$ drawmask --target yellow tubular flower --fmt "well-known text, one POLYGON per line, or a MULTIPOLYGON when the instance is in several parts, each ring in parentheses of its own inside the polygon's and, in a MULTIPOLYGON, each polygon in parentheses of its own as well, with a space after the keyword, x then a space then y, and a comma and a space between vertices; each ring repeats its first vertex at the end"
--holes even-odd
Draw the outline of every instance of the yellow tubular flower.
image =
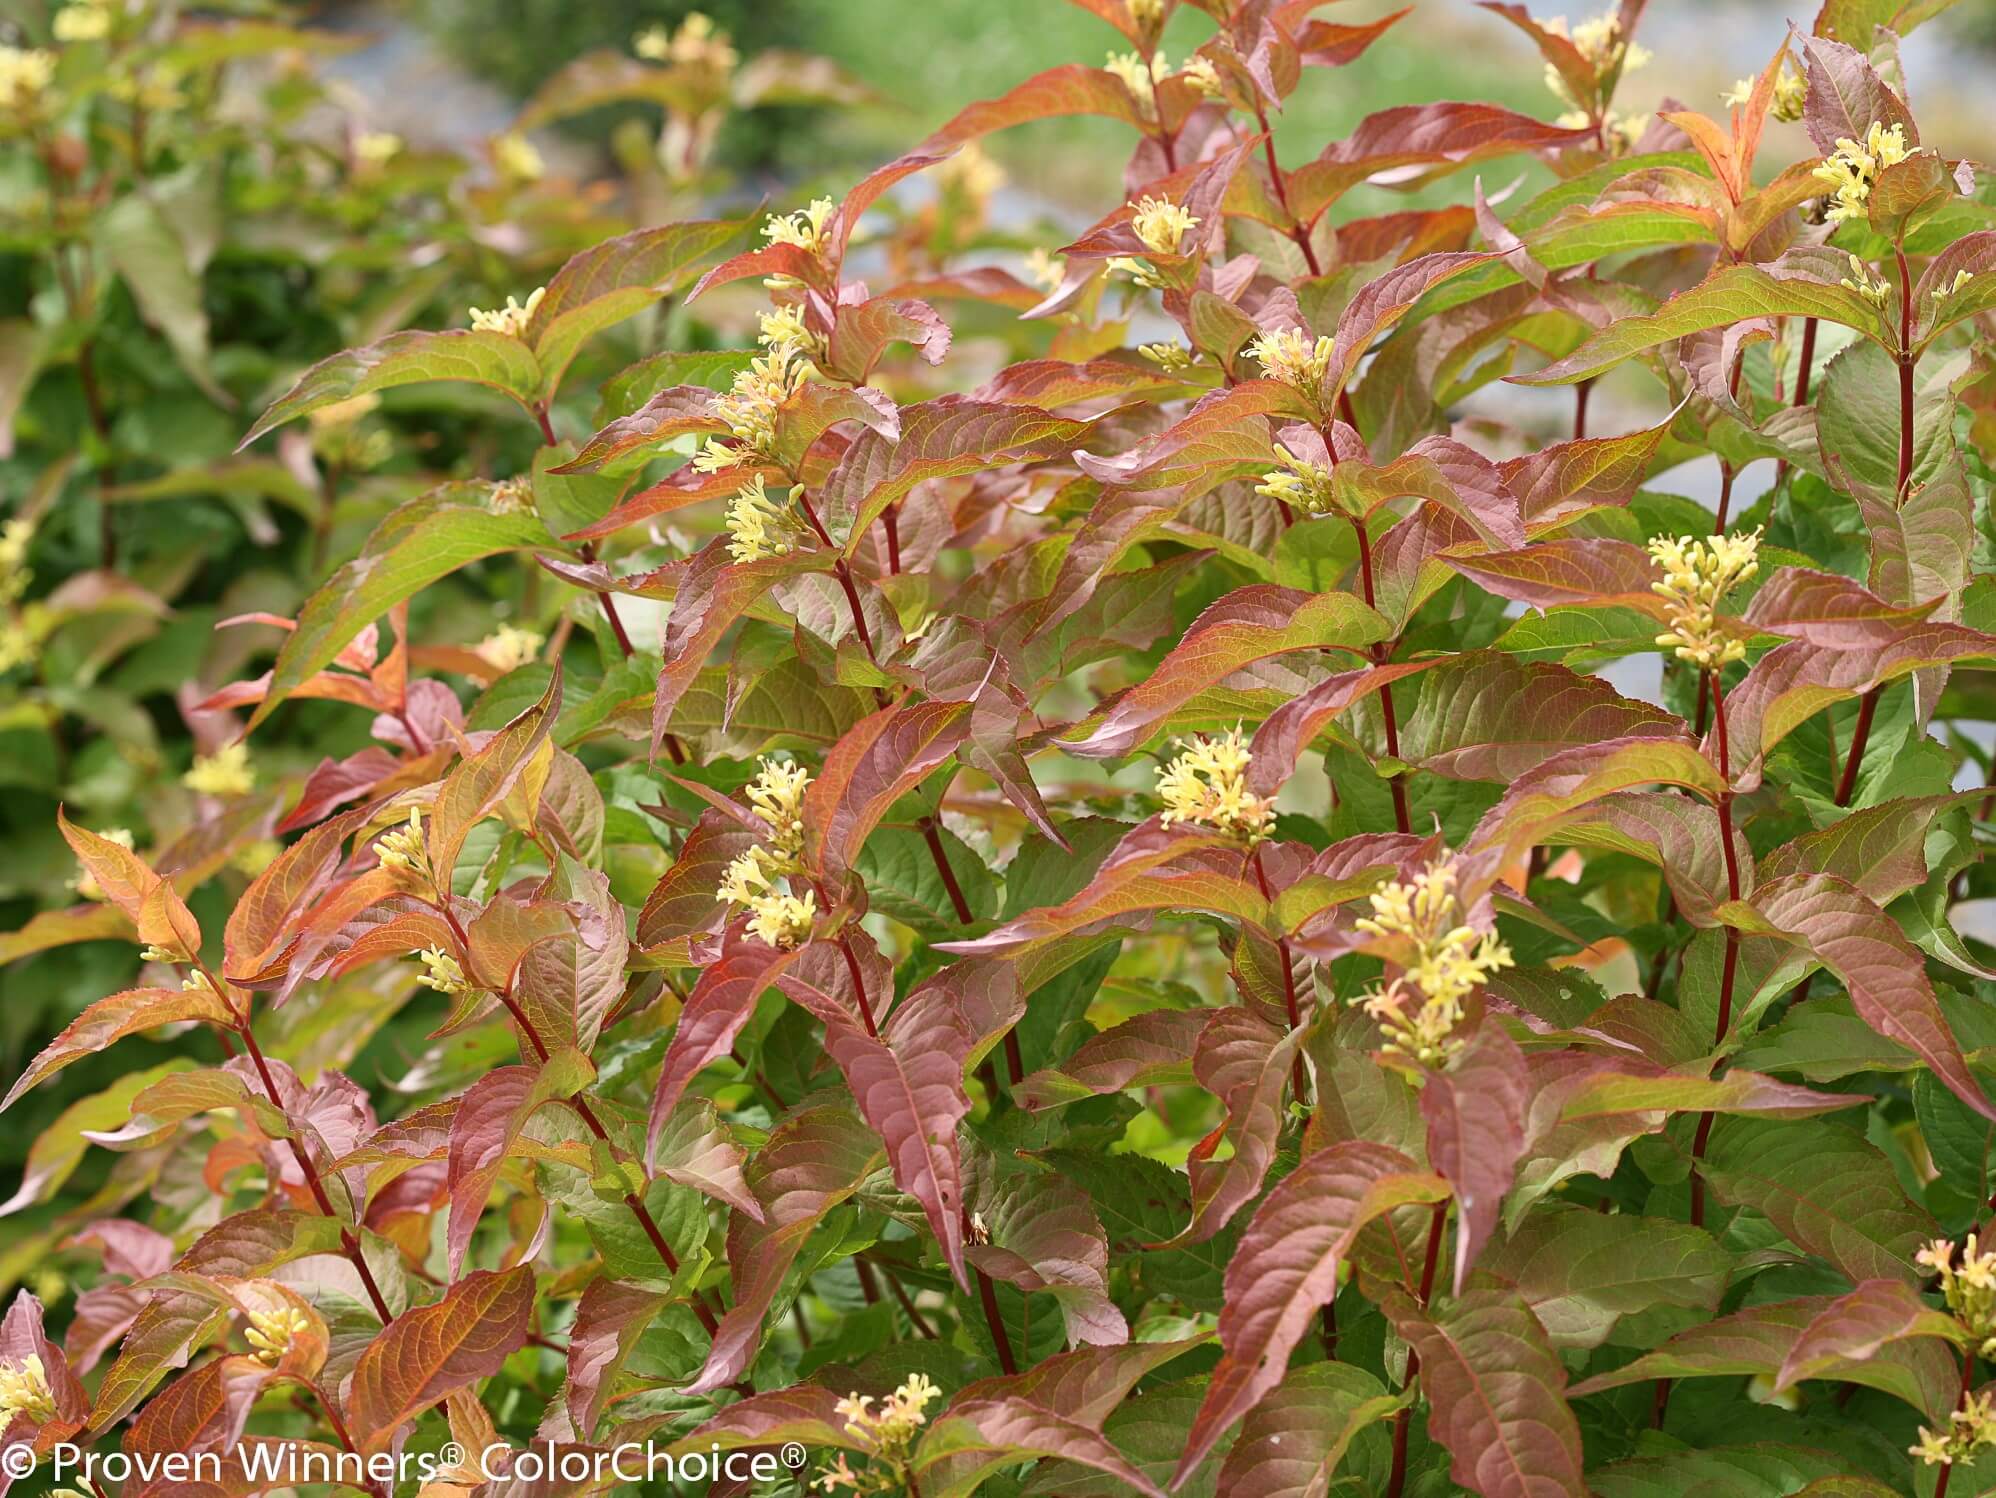
POLYGON ((436 947, 428 947, 416 955, 425 970, 417 979, 418 983, 447 995, 456 995, 469 991, 471 987, 460 964, 454 956, 436 947))
POLYGON ((1741 537, 1658 537, 1649 542, 1649 554, 1664 573, 1664 580, 1653 584, 1651 589, 1667 601, 1671 630, 1656 637, 1658 646, 1674 647, 1676 656, 1710 671, 1745 656, 1745 641, 1733 637, 1717 619, 1717 610, 1731 588, 1757 574, 1757 549, 1760 533, 1759 529, 1741 537))
POLYGON ((727 511, 725 523, 729 538, 729 554, 736 563, 747 563, 788 554, 793 548, 780 532, 784 512, 768 497, 763 476, 757 475, 735 493, 727 511))
POLYGON ((1854 254, 1848 256, 1853 277, 1841 279, 1839 284, 1845 288, 1854 291, 1873 305, 1882 309, 1892 297, 1892 286, 1882 278, 1873 281, 1868 265, 1854 254))
POLYGON ((1411 945, 1398 976, 1389 984, 1352 1001, 1383 1027, 1386 1051, 1398 1053, 1426 1067, 1445 1064, 1463 1045, 1452 1033, 1462 1017, 1464 1000, 1495 973, 1513 965, 1512 953, 1496 936, 1461 923, 1461 913, 1455 892, 1456 870, 1452 857, 1436 861, 1410 882, 1391 881, 1371 896, 1372 915, 1355 921, 1358 931, 1378 938, 1398 938, 1411 945))
POLYGON ((1949 284, 1941 287, 1936 287, 1933 294, 1936 300, 1943 300, 1958 292, 1973 279, 1975 274, 1964 268, 1957 271, 1949 284))
POLYGON ((247 745, 240 741, 225 746, 212 755, 196 757, 192 766, 181 779, 184 786, 200 794, 215 796, 243 795, 249 793, 255 786, 255 774, 249 763, 247 745))
POLYGON ((751 935, 778 949, 790 949, 808 937, 816 914, 815 892, 807 890, 801 898, 795 895, 774 893, 758 897, 750 902, 752 917, 748 929, 751 935))
MULTIPOLYGON (((1138 52, 1116 53, 1111 52, 1103 67, 1121 81, 1138 107, 1138 113, 1147 119, 1153 117, 1155 109, 1154 84, 1151 67, 1138 52)), ((1160 74, 1169 72, 1168 65, 1162 53, 1156 53, 1155 66, 1160 74)))
MULTIPOLYGON (((80 868, 79 875, 68 883, 81 899, 101 902, 107 898, 105 891, 87 868, 80 868)), ((128 828, 114 827, 101 830, 97 835, 129 851, 135 849, 135 836, 128 828)))
POLYGON ((537 632, 503 624, 500 629, 475 646, 475 653, 499 674, 506 674, 535 659, 544 641, 544 636, 537 632))
POLYGON ((824 340, 807 327, 801 309, 794 306, 784 306, 771 311, 758 314, 758 342, 773 353, 788 358, 798 357, 811 358, 823 351, 824 340))
POLYGON ((1160 343, 1140 345, 1138 352, 1166 373, 1180 375, 1193 367, 1197 357, 1195 353, 1175 343, 1160 343))
POLYGON ((1303 329, 1290 328, 1274 333, 1262 333, 1249 345, 1249 352, 1261 365, 1266 377, 1290 386, 1314 403, 1327 373, 1334 348, 1334 340, 1326 335, 1312 340, 1303 329))
POLYGON ((715 398, 714 413, 728 426, 734 446, 711 439, 694 459, 697 471, 713 472, 740 465, 754 457, 774 455, 776 416, 784 404, 807 382, 813 370, 809 362, 775 350, 752 360, 749 368, 736 374, 730 393, 715 398))
POLYGON ((1329 469, 1297 456, 1278 444, 1275 452, 1283 469, 1268 472, 1256 489, 1257 493, 1313 515, 1324 514, 1333 507, 1332 473, 1329 469))
POLYGON ((1007 183, 1008 178, 1003 168, 988 155, 975 140, 967 143, 938 167, 936 173, 938 185, 943 190, 956 192, 975 203, 983 203, 1007 183))
POLYGON ((110 34, 113 23, 112 11, 100 0, 78 0, 57 12, 52 23, 52 34, 56 40, 65 44, 102 40, 110 34))
POLYGON ((397 875, 400 881, 423 888, 433 886, 434 880, 429 862, 419 807, 411 806, 406 826, 391 831, 376 839, 373 846, 380 866, 397 875))
POLYGON ((381 131, 377 132, 363 132, 354 140, 353 149, 356 160, 366 166, 379 166, 399 155, 405 146, 402 137, 392 132, 381 131))
POLYGON ((733 860, 725 867, 717 895, 723 902, 749 907, 772 890, 774 878, 781 874, 780 862, 770 850, 760 845, 753 845, 733 860))
POLYGON ((1224 85, 1216 66, 1208 57, 1195 55, 1187 61, 1180 74, 1194 90, 1205 99, 1217 101, 1224 99, 1224 85))
POLYGON ((1252 844, 1267 837, 1274 821, 1274 799, 1250 795, 1245 781, 1252 757, 1238 727, 1218 739, 1198 736, 1158 772, 1157 793, 1165 805, 1159 824, 1167 826, 1182 822, 1198 822, 1252 844))
POLYGON ((1200 219, 1169 200, 1146 195, 1136 204, 1132 227, 1138 238, 1149 252, 1155 255, 1178 255, 1183 237, 1200 223, 1200 219))
POLYGON ((1065 260, 1043 248, 1035 248, 1027 254, 1025 268, 1028 276, 1037 284, 1050 291, 1056 290, 1063 284, 1065 277, 1065 260))
POLYGON ((1880 172, 1907 159, 1910 153, 1902 123, 1888 127, 1873 121, 1862 142, 1839 137, 1836 149, 1812 174, 1830 185, 1833 191, 1825 220, 1832 224, 1868 216, 1868 198, 1880 172))
POLYGON ((19 1364, 0 1362, 0 1429, 4 1429, 18 1415, 24 1414, 36 1424, 43 1424, 54 1418, 56 1411, 55 1398, 39 1355, 29 1354, 19 1364))
POLYGON ((801 851, 803 828, 802 805, 813 778, 803 766, 764 757, 759 760, 759 774, 745 791, 755 812, 771 829, 770 848, 781 857, 793 861, 801 851))
POLYGON ((1145 36, 1152 39, 1161 31, 1165 18, 1165 0, 1125 0, 1126 9, 1132 21, 1145 36))
MULTIPOLYGON (((1806 79, 1785 62, 1782 71, 1777 75, 1770 100, 1770 112, 1777 121, 1794 122, 1802 118, 1806 101, 1806 79)), ((1749 76, 1738 79, 1721 98, 1728 107, 1743 108, 1749 104, 1758 81, 1758 77, 1749 76)))
POLYGON ((544 296, 545 286, 531 293, 524 304, 518 302, 510 294, 503 308, 487 311, 475 307, 468 309, 471 325, 474 330, 506 334, 515 337, 522 337, 534 313, 544 296))
POLYGON ((545 161, 541 153, 528 138, 515 132, 496 137, 492 145, 493 159, 501 174, 513 182, 527 184, 538 182, 545 174, 545 161))
POLYGON ((787 215, 773 215, 768 218, 762 231, 765 238, 771 245, 790 245, 822 258, 827 240, 826 230, 837 206, 831 198, 820 198, 813 201, 805 210, 787 215))
POLYGON ((311 1320, 301 1308, 287 1306, 276 1311, 249 1311, 245 1339, 253 1349, 252 1356, 265 1366, 274 1367, 282 1360, 296 1336, 308 1330, 311 1320))
POLYGON ((44 49, 25 49, 0 45, 0 109, 24 109, 36 103, 53 80, 56 62, 55 54, 44 49))

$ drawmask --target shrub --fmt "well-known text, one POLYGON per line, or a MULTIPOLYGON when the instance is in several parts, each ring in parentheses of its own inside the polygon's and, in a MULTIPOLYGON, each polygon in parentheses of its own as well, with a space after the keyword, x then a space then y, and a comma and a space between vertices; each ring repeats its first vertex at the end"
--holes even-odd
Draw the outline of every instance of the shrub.
MULTIPOLYGON (((257 1491, 251 1455, 425 1456, 440 1488, 524 1489, 546 1450, 782 1453, 778 1482, 852 1492, 1588 1493, 1941 1494, 1996 1436, 1977 1368, 1992 1335, 1990 975, 1949 910, 1987 887, 1976 858, 1988 666, 1986 313, 1996 295, 1996 231, 1972 169, 1922 140, 1900 87, 1896 36, 1936 8, 1829 5, 1712 116, 1617 114, 1642 4, 1569 28, 1492 4, 1543 53, 1561 121, 1453 101, 1384 110, 1304 163, 1282 165, 1268 121, 1310 69, 1351 65, 1392 21, 1332 24, 1310 3, 1205 3, 1212 35, 1177 69, 1156 55, 1172 0, 1083 0, 1123 36, 1110 67, 1064 66, 972 107, 847 193, 762 222, 687 218, 610 237, 453 330, 396 332, 315 364, 247 429, 244 446, 393 389, 473 386, 456 473, 393 509, 288 619, 270 670, 214 691, 199 713, 246 712, 250 745, 311 698, 373 737, 288 784, 282 848, 223 912, 190 904, 217 860, 161 861, 62 817, 92 900, 50 921, 141 947, 137 981, 84 1010, 8 1095, 144 1030, 194 1026, 201 1047, 80 1101, 41 1137, 21 1200, 47 1196, 92 1143, 131 1161, 63 1219, 60 1252, 103 1264, 57 1347, 26 1292, 0 1329, 8 1442, 109 1441, 138 1457, 212 1453, 227 1491, 257 1491), (1075 112, 1119 120, 1135 138, 1125 201, 1053 256, 999 268, 981 135, 1075 112), (1333 222, 1350 189, 1540 160, 1556 183, 1512 208, 1473 185, 1455 205, 1333 222), (760 316, 756 348, 693 350, 668 300, 760 316), (663 345, 582 394, 577 354, 638 316, 663 345), (367 1089, 348 1072, 395 1016, 429 1032, 367 1089), (1647 485, 1695 458, 1717 467, 1717 512, 1647 485), (1508 378, 1515 410, 1572 434, 1534 443, 1476 396, 1508 378), (1661 660, 1659 701, 1625 695, 1596 668, 1661 660), (418 612, 468 568, 495 605, 418 612), (1803 159, 1770 171, 1771 121, 1800 122, 1803 159)), ((244 805, 240 740, 202 760, 195 836, 220 846, 244 805)))

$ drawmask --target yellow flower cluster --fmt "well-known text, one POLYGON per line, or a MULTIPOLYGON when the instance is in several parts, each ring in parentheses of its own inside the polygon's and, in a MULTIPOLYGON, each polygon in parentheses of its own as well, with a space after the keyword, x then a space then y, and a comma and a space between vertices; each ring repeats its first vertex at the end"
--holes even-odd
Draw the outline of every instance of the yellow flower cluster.
POLYGON ((1266 377, 1294 388, 1314 405, 1317 400, 1334 351, 1334 339, 1322 335, 1313 341, 1303 329, 1290 328, 1273 333, 1261 333, 1249 346, 1249 352, 1261 365, 1266 377))
POLYGON ((294 1339, 310 1327, 310 1319, 302 1309, 290 1305, 275 1311, 251 1311, 248 1315, 249 1324, 244 1334, 256 1361, 270 1367, 275 1367, 289 1350, 294 1339))
POLYGON ((1355 921, 1358 930, 1372 937, 1401 939, 1412 948, 1400 955, 1401 972, 1389 985, 1353 1000, 1383 1027, 1386 1049, 1426 1066, 1445 1063, 1463 1044, 1451 1034, 1462 1017, 1462 1002, 1493 974, 1514 964, 1511 952, 1496 936, 1463 924, 1455 891, 1456 873, 1453 859, 1444 858, 1430 865, 1410 883, 1391 881, 1371 896, 1372 915, 1355 921))
POLYGON ((788 554, 794 547, 784 534, 785 512, 768 496, 764 478, 758 474, 736 492, 727 510, 725 523, 729 538, 729 554, 736 563, 748 563, 788 554))
POLYGON ((546 172, 545 160, 538 148, 526 137, 520 134, 510 132, 494 138, 491 148, 493 162, 503 176, 511 182, 529 184, 540 181, 546 172))
POLYGON ((1178 255, 1183 237, 1200 223, 1199 218, 1168 199, 1145 195, 1135 206, 1132 226, 1138 238, 1149 252, 1156 255, 1178 255))
POLYGON ((494 513, 526 513, 535 509, 531 475, 515 475, 508 478, 494 482, 491 489, 490 504, 494 513))
POLYGON ((814 359, 824 351, 826 340, 807 326, 800 307, 786 305, 758 315, 758 342, 772 353, 788 358, 814 359))
POLYGON ((1207 57, 1195 55, 1187 61, 1180 73, 1192 88, 1204 98, 1217 101, 1224 98, 1224 85, 1215 64, 1207 57))
POLYGON ((936 179, 939 190, 955 193, 974 203, 984 203, 1009 180, 1003 168, 987 154, 975 140, 965 144, 936 168, 936 179))
POLYGON ((1263 482, 1256 487, 1257 493, 1312 515, 1324 514, 1333 507, 1332 473, 1329 469, 1294 454, 1278 444, 1275 453, 1283 468, 1265 473, 1263 482))
POLYGON ((1033 282, 1050 291, 1056 290, 1063 284, 1066 269, 1064 259, 1043 248, 1036 247, 1027 254, 1025 264, 1026 272, 1033 282))
POLYGON ((392 160, 402 152, 405 143, 399 135, 385 131, 362 132, 353 141, 353 153, 356 161, 364 167, 378 167, 392 160))
POLYGON ((505 307, 488 311, 474 307, 468 309, 471 325, 474 330, 506 334, 517 338, 522 336, 545 294, 545 287, 540 287, 530 294, 523 305, 509 294, 505 307))
POLYGON ((1969 1393, 1950 1415, 1949 1426, 1943 1431, 1935 1431, 1922 1424, 1919 1440, 1907 1450, 1927 1465, 1972 1465, 1977 1454, 1983 1449, 1996 1443, 1996 1408, 1992 1408, 1993 1395, 1969 1393))
POLYGON ((1933 294, 1936 300, 1943 300, 1957 293, 1975 278, 1973 273, 1964 268, 1957 271, 1948 285, 1935 288, 1933 294))
POLYGON ((1958 1260, 1953 1242, 1937 1238, 1915 1253, 1915 1262, 1938 1276, 1946 1306, 1977 1343, 1981 1356, 1996 1356, 1996 1250, 1983 1251, 1973 1231, 1964 1238, 1958 1260))
MULTIPOLYGON (((1152 66, 1138 53, 1112 53, 1107 58, 1103 68, 1119 79, 1137 104, 1139 113, 1147 119, 1153 116, 1155 105, 1152 66)), ((1155 56, 1155 66, 1160 74, 1169 71, 1164 55, 1158 52, 1155 56)))
MULTIPOLYGON (((1543 30, 1567 38, 1598 75, 1619 70, 1619 74, 1627 74, 1643 67, 1652 59, 1650 51, 1638 44, 1630 43, 1622 36, 1619 17, 1615 12, 1605 12, 1569 28, 1564 17, 1554 17, 1542 22, 1543 30)), ((1577 108, 1586 109, 1589 101, 1575 98, 1566 80, 1552 63, 1546 63, 1545 84, 1556 97, 1577 108)))
POLYGON ((775 445, 775 422, 779 410, 807 381, 813 370, 808 361, 775 351, 755 357, 748 368, 736 374, 730 393, 715 398, 714 413, 727 425, 733 444, 710 439, 693 460, 698 471, 711 473, 737 466, 758 457, 772 457, 775 445))
POLYGON ((807 888, 801 896, 777 887, 777 881, 800 871, 803 833, 802 805, 813 778, 802 766, 766 758, 759 761, 759 774, 745 791, 756 815, 769 829, 768 839, 749 848, 726 867, 718 894, 724 902, 745 907, 751 914, 749 932, 770 945, 787 949, 808 936, 816 914, 816 892, 807 888))
MULTIPOLYGON (((105 891, 87 868, 81 868, 77 877, 70 881, 70 886, 82 900, 102 901, 107 898, 105 891)), ((135 849, 135 839, 131 830, 120 827, 103 829, 96 835, 129 851, 135 849)))
POLYGON ((0 1362, 0 1431, 18 1415, 24 1414, 36 1424, 43 1424, 53 1418, 56 1412, 54 1396, 41 1359, 37 1354, 29 1354, 18 1364, 0 1362))
POLYGON ((1834 193, 1824 219, 1831 224, 1868 217, 1868 201, 1874 184, 1880 172, 1907 159, 1910 153, 1902 123, 1888 127, 1873 121, 1862 142, 1847 137, 1838 139, 1835 150, 1812 174, 1830 185, 1834 193))
POLYGON ((1848 258, 1852 273, 1851 277, 1841 279, 1840 286, 1855 292, 1873 305, 1882 309, 1891 298, 1892 290, 1890 283, 1881 278, 1874 280, 1866 263, 1853 253, 1848 258))
POLYGON ((546 638, 541 633, 503 624, 497 631, 487 637, 475 647, 475 653, 499 674, 504 675, 535 659, 546 638))
POLYGON ((722 72, 731 71, 740 58, 728 34, 719 30, 709 16, 699 12, 690 12, 675 33, 662 25, 652 27, 633 38, 633 50, 637 56, 649 61, 706 66, 722 72))
POLYGON ((375 840, 373 847, 380 866, 398 876, 400 882, 423 889, 433 889, 435 882, 429 861, 419 806, 411 806, 406 825, 384 834, 375 840))
POLYGON ((831 198, 819 198, 812 201, 806 209, 787 215, 773 215, 768 218, 762 232, 765 239, 772 245, 789 245, 821 257, 827 244, 827 228, 837 206, 831 198))
POLYGON ((41 49, 25 49, 0 44, 0 109, 25 109, 36 103, 53 80, 56 61, 54 53, 41 49))
POLYGON ((1154 39, 1163 26, 1165 19, 1165 0, 1125 0, 1126 9, 1132 21, 1144 35, 1154 39))
POLYGON ((52 34, 57 41, 67 44, 102 40, 111 33, 114 18, 108 5, 102 0, 74 0, 56 13, 52 25, 52 34))
POLYGON ((1664 580, 1653 584, 1651 589, 1667 601, 1672 629, 1655 637, 1657 646, 1674 647, 1676 656, 1709 671, 1745 657, 1745 641, 1732 636, 1717 618, 1717 608, 1733 587, 1757 574, 1758 530, 1740 537, 1656 537, 1648 545, 1649 554, 1665 574, 1664 580))
POLYGON ((1181 374, 1191 369, 1197 361, 1197 353, 1175 343, 1159 342, 1139 346, 1138 353, 1168 374, 1181 374))
POLYGON ((1157 773, 1157 794, 1166 807, 1159 820, 1164 827, 1183 822, 1198 822, 1252 844, 1267 837, 1274 821, 1274 799, 1255 796, 1248 792, 1246 778, 1252 757, 1238 726, 1219 738, 1197 737, 1157 773))
MULTIPOLYGON (((1770 101, 1770 112, 1776 120, 1791 123, 1803 118, 1807 91, 1805 78, 1785 61, 1781 71, 1777 76, 1770 101)), ((1737 80, 1733 86, 1723 97, 1723 102, 1731 107, 1744 107, 1749 104, 1758 81, 1757 77, 1749 76, 1737 80)))
POLYGON ((845 1432, 863 1445, 875 1464, 859 1471, 852 1468, 844 1452, 822 1470, 814 1485, 829 1494, 845 1488, 856 1494, 898 1493, 904 1490, 902 1468, 915 1438, 926 1422, 926 1407, 941 1396, 940 1388, 924 1375, 915 1373, 883 1400, 877 1413, 872 1407, 874 1400, 854 1393, 836 1402, 835 1411, 845 1422, 845 1432))
POLYGON ((247 744, 239 741, 224 746, 212 755, 197 755, 191 767, 182 777, 182 785, 199 794, 216 796, 245 795, 255 787, 255 773, 249 762, 247 744))
POLYGON ((420 985, 429 987, 442 994, 455 995, 469 991, 471 987, 457 958, 437 947, 429 947, 417 954, 425 971, 416 979, 420 985))

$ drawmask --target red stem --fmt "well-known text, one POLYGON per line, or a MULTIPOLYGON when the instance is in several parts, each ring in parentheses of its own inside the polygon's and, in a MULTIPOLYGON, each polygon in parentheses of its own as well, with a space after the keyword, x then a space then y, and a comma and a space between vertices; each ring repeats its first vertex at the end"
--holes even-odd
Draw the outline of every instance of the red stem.
MULTIPOLYGON (((1375 585, 1368 533, 1364 521, 1351 517, 1358 547, 1364 600, 1369 607, 1376 607, 1375 585)), ((1397 723, 1390 682, 1380 687, 1381 708, 1388 754, 1397 760, 1399 754, 1397 723)), ((1394 774, 1388 781, 1394 807, 1397 830, 1403 834, 1411 834, 1411 817, 1402 777, 1394 774)), ((1384 665, 1390 657, 1391 646, 1375 645, 1371 650, 1376 664, 1384 665)))
POLYGON ((1573 436, 1576 441, 1586 438, 1589 401, 1594 383, 1594 379, 1585 379, 1575 385, 1575 411, 1573 436))
MULTIPOLYGON (((1282 964, 1288 1024, 1292 1032, 1301 1027, 1300 1005, 1293 970, 1292 958, 1286 941, 1278 937, 1277 944, 1282 964)), ((1299 1106, 1305 1104, 1307 1076, 1301 1055, 1292 1055, 1291 1070, 1292 1092, 1299 1106)), ((1262 861, 1261 849, 1258 844, 1250 855, 1249 862, 1264 900, 1272 901, 1273 897, 1262 861)))
POLYGON ((1834 803, 1840 807, 1847 806, 1851 799, 1882 689, 1881 685, 1874 687, 1863 696, 1849 751, 1844 762, 1842 777, 1835 794, 1834 803))
MULTIPOLYGON (((1444 1201, 1434 1204, 1419 1290, 1420 1304, 1424 1310, 1429 1303, 1439 1259, 1441 1243, 1445 1227, 1448 1203, 1444 1201)), ((1405 1486, 1410 1422, 1412 1410, 1410 1406, 1400 1411, 1395 1424, 1392 1467, 1386 1498, 1398 1498, 1405 1486)), ((1407 1383, 1410 1387, 1419 1373, 1419 1355, 1410 1349, 1407 1367, 1407 1383)))
POLYGON ((837 944, 845 960, 851 980, 854 986, 856 999, 868 1034, 877 1038, 878 1030, 873 1012, 866 993, 862 972, 848 938, 841 934, 837 944))
POLYGON ((1265 109, 1257 98, 1256 111, 1258 126, 1262 134, 1266 161, 1277 202, 1290 221, 1290 236, 1302 253, 1312 276, 1321 276, 1322 268, 1311 242, 1311 236, 1293 210, 1288 197, 1284 175, 1279 165, 1265 109))
MULTIPOLYGON (((1721 792, 1717 806, 1730 899, 1737 902, 1741 896, 1741 877, 1737 859, 1730 784, 1729 741, 1721 677, 1717 669, 1709 672, 1721 777, 1728 785, 1721 792)), ((1723 1044, 1730 1028, 1739 952, 1739 933, 1730 924, 1727 929, 1718 1015, 1715 1022, 1714 1050, 1723 1044)), ((1716 1115, 1709 1111, 1702 1114, 1693 1138, 1690 1219, 1694 1226, 1704 1225, 1704 1185, 1699 1170, 1716 1115)))
MULTIPOLYGON (((1972 1389, 1975 1352, 1972 1345, 1964 1349, 1959 1393, 1956 1408, 1965 1407, 1972 1389)), ((1942 1466, 1932 1498, 1945 1498, 1954 1464, 1950 1463, 1942 1466)))
POLYGON ((1805 318, 1803 331, 1799 370, 1793 404, 1798 407, 1808 403, 1817 332, 1817 318, 1805 318))

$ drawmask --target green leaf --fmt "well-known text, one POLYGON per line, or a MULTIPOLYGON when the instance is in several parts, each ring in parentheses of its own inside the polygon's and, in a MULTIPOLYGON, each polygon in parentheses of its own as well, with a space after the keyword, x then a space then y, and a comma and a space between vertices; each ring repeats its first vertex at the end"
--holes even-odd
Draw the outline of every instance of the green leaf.
POLYGON ((435 332, 411 330, 392 334, 376 343, 331 356, 308 369, 285 395, 269 406, 238 445, 238 451, 274 428, 318 409, 368 393, 422 382, 451 381, 474 383, 500 391, 533 415, 543 380, 539 364, 526 342, 505 333, 469 330, 435 332))
POLYGON ((303 604, 296 628, 281 646, 264 698, 251 717, 251 727, 259 723, 303 683, 330 664, 365 627, 430 584, 471 563, 491 555, 548 545, 551 538, 536 515, 514 512, 497 512, 472 501, 486 486, 448 486, 397 508, 377 526, 356 558, 341 568, 303 604))
POLYGON ((1704 1229, 1667 1220, 1622 1213, 1602 1214, 1574 1204, 1548 1203, 1535 1210, 1503 1244, 1485 1256, 1482 1266, 1497 1277, 1514 1283, 1556 1347, 1593 1348, 1606 1341, 1621 1318, 1666 1305, 1713 1313, 1726 1287, 1735 1259, 1704 1229))

